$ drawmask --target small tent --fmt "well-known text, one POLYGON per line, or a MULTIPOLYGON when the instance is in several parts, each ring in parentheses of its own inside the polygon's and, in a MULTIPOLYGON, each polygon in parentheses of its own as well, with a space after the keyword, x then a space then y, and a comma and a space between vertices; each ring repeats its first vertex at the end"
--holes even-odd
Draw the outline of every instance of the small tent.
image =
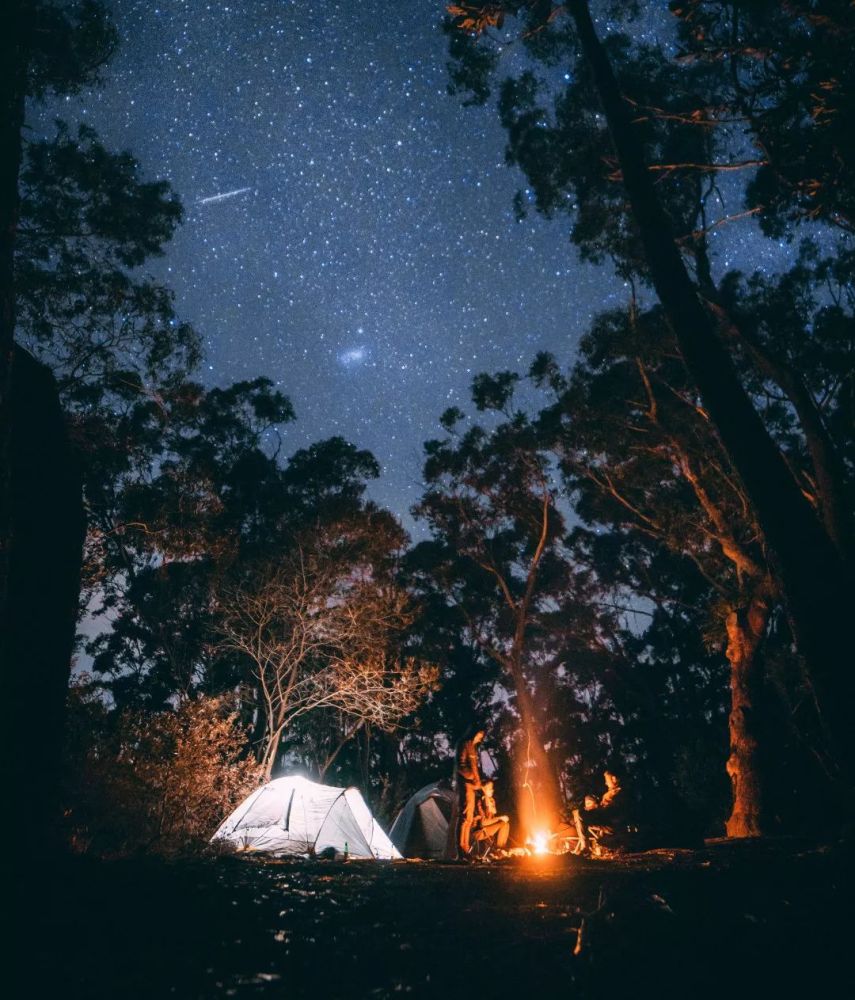
POLYGON ((447 782, 441 781, 426 785, 409 799, 399 813, 390 831, 390 840, 405 858, 446 859, 455 857, 454 829, 456 824, 457 803, 455 793, 447 782))
POLYGON ((214 833, 211 842, 226 841, 243 851, 259 851, 289 855, 316 855, 331 851, 354 858, 397 859, 401 856, 374 818, 359 791, 354 788, 337 788, 314 783, 301 776, 289 776, 273 780, 255 791, 236 808, 214 833))

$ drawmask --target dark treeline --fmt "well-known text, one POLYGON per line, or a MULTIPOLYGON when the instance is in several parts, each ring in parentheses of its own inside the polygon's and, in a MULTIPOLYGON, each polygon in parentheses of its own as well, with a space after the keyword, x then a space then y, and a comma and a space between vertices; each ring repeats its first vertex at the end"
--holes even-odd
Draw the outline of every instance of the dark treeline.
MULTIPOLYGON (((643 5, 600 4, 593 13, 584 0, 561 5, 524 2, 448 5, 452 87, 469 103, 484 104, 498 82, 498 112, 508 137, 507 160, 522 170, 529 186, 516 207, 570 220, 572 239, 585 259, 611 262, 634 290, 626 311, 599 317, 582 345, 580 361, 566 377, 551 358, 538 358, 529 374, 556 399, 539 420, 582 524, 571 537, 600 587, 617 587, 652 602, 651 641, 668 613, 696 619, 688 632, 710 652, 724 651, 730 682, 727 771, 731 780, 730 835, 753 835, 797 823, 796 797, 810 793, 832 813, 851 810, 853 682, 847 609, 853 598, 853 436, 852 211, 854 148, 845 121, 854 100, 849 51, 855 32, 851 5, 674 1, 671 44, 649 45, 635 37, 643 5), (763 236, 793 245, 791 270, 779 274, 730 272, 714 251, 720 229, 753 215, 763 236), (530 68, 502 79, 502 56, 512 45, 524 50, 530 68)), ((674 632, 665 653, 690 651, 674 632)), ((695 654, 679 672, 700 668, 704 658, 695 654)))
POLYGON ((2 148, 3 269, 4 545, 4 684, 13 758, 44 775, 41 810, 64 808, 63 832, 81 851, 180 850, 203 843, 219 819, 252 785, 292 766, 329 783, 359 783, 386 820, 419 785, 449 774, 450 746, 475 717, 485 724, 505 798, 525 786, 548 820, 597 786, 604 765, 624 770, 650 815, 737 837, 800 829, 819 804, 830 820, 845 818, 851 799, 851 658, 845 609, 851 605, 855 390, 852 266, 852 136, 843 125, 854 99, 848 53, 855 27, 850 5, 675 3, 677 45, 668 51, 633 41, 631 18, 598 41, 585 3, 456 5, 448 22, 453 88, 484 104, 505 45, 523 45, 531 68, 500 83, 498 110, 508 137, 507 159, 526 175, 518 208, 569 219, 582 258, 618 269, 632 291, 625 307, 596 317, 575 358, 534 357, 529 371, 480 374, 472 384, 472 413, 442 413, 442 436, 425 444, 424 493, 414 511, 427 536, 414 546, 393 515, 366 497, 380 470, 372 455, 337 437, 292 453, 286 444, 292 404, 266 377, 213 389, 199 382, 200 336, 176 315, 170 291, 144 273, 180 224, 183 210, 167 183, 146 180, 132 154, 106 149, 95 132, 58 123, 48 136, 25 129, 24 103, 92 84, 114 47, 114 31, 100 3, 9 5, 3 106, 16 110, 2 148), (795 264, 781 274, 728 272, 713 250, 723 219, 722 176, 740 171, 743 206, 770 239, 793 241, 795 264), (86 623, 62 741, 62 705, 71 667, 74 608, 86 623), (569 68, 559 88, 553 66, 569 68))

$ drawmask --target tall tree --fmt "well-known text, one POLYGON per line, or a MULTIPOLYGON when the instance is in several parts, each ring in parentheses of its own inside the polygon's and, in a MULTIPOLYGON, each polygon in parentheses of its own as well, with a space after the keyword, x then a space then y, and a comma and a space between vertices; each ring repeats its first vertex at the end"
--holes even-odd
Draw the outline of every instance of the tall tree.
POLYGON ((220 577, 262 544, 275 558, 284 552, 276 540, 277 526, 289 508, 281 469, 265 440, 294 417, 290 402, 264 378, 210 390, 186 381, 152 398, 131 388, 122 406, 114 398, 113 421, 92 423, 104 445, 100 463, 90 470, 89 489, 91 520, 87 551, 86 598, 92 613, 107 623, 87 644, 95 673, 104 678, 118 703, 143 704, 154 710, 202 689, 228 687, 231 678, 223 675, 217 683, 205 671, 212 661, 207 651, 215 607, 214 592, 220 577))
MULTIPOLYGON (((92 130, 83 126, 73 133, 60 122, 52 136, 25 140, 20 178, 21 206, 15 257, 18 343, 49 367, 55 377, 75 453, 75 476, 82 479, 88 518, 84 596, 86 604, 94 595, 109 602, 118 574, 129 588, 136 585, 118 505, 126 504, 134 488, 166 454, 180 423, 186 430, 201 390, 186 380, 200 357, 197 333, 175 316, 171 292, 140 273, 139 266, 162 250, 181 218, 181 207, 166 183, 143 180, 138 162, 128 153, 109 153, 92 130)), ((56 669, 58 698, 62 694, 72 651, 66 639, 66 650, 56 669)), ((66 616, 77 613, 78 569, 69 583, 66 616)), ((59 519, 42 517, 41 534, 59 519)), ((65 555, 62 567, 75 565, 65 555)))
POLYGON ((41 100, 55 93, 72 93, 97 81, 98 73, 115 46, 115 31, 103 5, 93 0, 64 4, 31 0, 11 0, 4 8, 0 22, 0 185, 0 607, 6 627, 5 604, 11 531, 9 446, 13 422, 10 406, 13 378, 13 348, 16 324, 16 287, 14 262, 20 207, 19 185, 26 100, 41 100))
MULTIPOLYGON (((632 94, 626 95, 614 71, 614 48, 599 40, 587 3, 581 0, 560 6, 524 1, 485 5, 473 4, 449 7, 459 27, 476 39, 502 24, 506 14, 523 16, 530 49, 547 60, 578 54, 572 72, 587 75, 606 122, 619 169, 618 174, 645 259, 647 271, 705 407, 747 493, 775 565, 799 647, 809 667, 814 692, 840 762, 850 776, 855 773, 855 744, 849 736, 849 718, 855 685, 851 672, 839 670, 848 642, 845 615, 853 590, 852 572, 801 491, 747 394, 718 330, 721 320, 704 300, 687 267, 675 237, 674 226, 655 184, 656 165, 646 159, 643 126, 637 119, 632 94), (570 21, 558 30, 553 27, 565 13, 570 21)), ((481 71, 490 69, 494 61, 476 40, 474 58, 456 77, 466 85, 473 76, 478 82, 482 100, 489 93, 481 71)), ((571 188, 578 178, 567 178, 571 188)))
POLYGON ((360 547, 345 539, 357 527, 352 524, 339 531, 333 524, 297 542, 287 559, 255 569, 240 586, 224 591, 217 629, 221 637, 220 648, 247 664, 249 685, 258 693, 258 712, 263 724, 263 736, 257 751, 267 781, 280 759, 282 739, 307 717, 336 711, 345 718, 344 730, 323 766, 324 772, 344 745, 368 725, 390 733, 420 704, 434 683, 435 672, 403 656, 402 639, 413 618, 411 598, 374 567, 361 562, 360 547))
MULTIPOLYGON (((773 812, 766 787, 770 764, 769 690, 762 648, 778 596, 777 581, 766 561, 748 502, 704 414, 698 408, 680 355, 671 341, 658 309, 649 314, 619 313, 603 315, 580 345, 580 358, 567 385, 546 358, 539 359, 533 371, 542 381, 548 377, 560 394, 559 403, 543 415, 545 429, 556 420, 561 424, 562 465, 569 485, 577 497, 579 514, 590 523, 611 523, 617 529, 664 546, 687 561, 682 573, 691 578, 698 570, 709 585, 708 632, 719 635, 731 665, 730 754, 727 767, 733 785, 733 808, 727 826, 729 836, 753 836, 770 831, 773 812)), ((627 544, 626 559, 638 542, 627 544)))
POLYGON ((522 790, 520 805, 529 834, 540 824, 552 829, 561 803, 556 765, 546 750, 544 736, 546 720, 538 678, 544 638, 542 620, 551 603, 571 586, 570 573, 561 551, 563 519, 556 506, 549 455, 539 449, 535 430, 522 412, 511 412, 510 405, 516 376, 504 372, 496 377, 478 376, 473 386, 473 399, 480 408, 505 417, 492 431, 476 424, 461 434, 456 427, 464 414, 452 408, 443 415, 442 422, 449 434, 446 440, 427 442, 425 470, 426 491, 413 513, 428 524, 434 540, 419 544, 413 557, 423 573, 428 572, 451 605, 456 608, 472 641, 501 667, 520 721, 514 749, 516 778, 522 790))
POLYGON ((14 347, 16 320, 16 277, 14 261, 19 217, 19 181, 26 102, 57 93, 71 93, 92 83, 114 47, 115 34, 103 5, 92 0, 65 4, 27 0, 10 0, 0 15, 0 647, 5 725, 4 767, 12 770, 7 783, 10 793, 31 818, 34 834, 29 846, 52 832, 57 790, 56 768, 61 746, 64 697, 73 640, 68 621, 74 617, 79 582, 82 524, 80 490, 53 381, 25 352, 14 347), (42 702, 43 731, 34 739, 27 722, 32 704, 42 702), (20 765, 24 746, 30 748, 26 772, 20 765), (31 774, 42 776, 35 786, 31 774))

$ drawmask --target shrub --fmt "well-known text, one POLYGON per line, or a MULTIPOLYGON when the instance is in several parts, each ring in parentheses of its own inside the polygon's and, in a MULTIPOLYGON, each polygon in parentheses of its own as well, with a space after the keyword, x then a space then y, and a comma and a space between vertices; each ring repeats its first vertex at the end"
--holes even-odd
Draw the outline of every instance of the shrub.
POLYGON ((246 736, 228 699, 200 697, 183 703, 175 710, 148 712, 141 710, 110 711, 88 685, 77 685, 71 692, 68 765, 66 788, 66 816, 72 848, 109 857, 146 852, 167 855, 190 853, 203 849, 220 821, 259 783, 261 769, 247 750, 246 736))

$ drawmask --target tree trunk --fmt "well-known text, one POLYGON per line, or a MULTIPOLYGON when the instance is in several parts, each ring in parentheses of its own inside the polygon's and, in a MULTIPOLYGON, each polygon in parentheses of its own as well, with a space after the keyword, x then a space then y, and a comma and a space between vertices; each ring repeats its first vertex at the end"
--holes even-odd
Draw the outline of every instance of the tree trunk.
POLYGON ((836 447, 827 429, 821 412, 801 376, 789 364, 775 357, 754 338, 738 329, 758 367, 784 391, 796 411, 810 456, 817 488, 819 509, 827 534, 837 548, 844 562, 851 562, 853 557, 853 534, 852 515, 846 494, 846 473, 836 447))
POLYGON ((366 723, 366 720, 362 719, 349 730, 345 734, 332 751, 327 756, 324 762, 318 766, 319 782, 324 783, 327 772, 347 744, 356 736, 366 723))
POLYGON ((53 375, 20 347, 14 354, 15 375, 11 403, 13 421, 10 442, 10 464, 12 481, 7 616, 2 633, 3 710, 7 717, 3 734, 8 746, 3 765, 10 772, 3 783, 6 796, 26 819, 28 847, 57 847, 58 811, 66 700, 77 619, 85 522, 80 474, 70 445, 53 375), (34 706, 39 716, 39 738, 33 739, 31 725, 34 706))
POLYGON ((846 473, 842 459, 827 427, 822 413, 800 373, 787 361, 762 344, 759 338, 741 322, 729 314, 721 305, 718 290, 708 275, 701 284, 705 302, 719 321, 722 334, 729 340, 743 344, 760 372, 775 383, 786 395, 796 412, 810 457, 817 491, 817 503, 821 519, 827 534, 836 547, 844 563, 852 564, 855 541, 855 526, 847 494, 846 473))
POLYGON ((270 735, 269 739, 263 753, 261 760, 263 778, 265 783, 270 782, 280 745, 283 730, 280 728, 270 735))
POLYGON ((726 824, 727 836, 731 838, 755 837, 770 832, 764 772, 764 749, 767 753, 763 722, 765 693, 763 663, 760 649, 772 608, 765 596, 754 596, 746 607, 731 609, 726 622, 728 640, 726 654, 731 666, 731 705, 729 719, 730 753, 726 767, 731 780, 733 796, 731 814, 726 824))
POLYGON ((13 350, 16 312, 14 273, 14 256, 19 210, 19 176, 22 157, 22 135, 25 101, 25 66, 21 49, 20 30, 24 5, 18 0, 8 0, 5 15, 0 22, 0 591, 0 636, 5 630, 6 623, 12 498, 10 448, 10 437, 13 420, 11 405, 13 350))
POLYGON ((740 382, 729 355, 718 338, 713 320, 702 304, 673 237, 671 223, 660 202, 644 159, 640 142, 607 55, 596 34, 586 0, 569 3, 582 49, 600 98, 621 167, 623 179, 648 262, 652 281, 685 361, 727 453, 743 483, 776 566, 796 640, 807 665, 816 701, 835 756, 850 782, 855 778, 855 745, 851 733, 855 683, 849 661, 848 609, 852 609, 852 582, 837 551, 789 471, 740 382))
POLYGON ((263 694, 259 686, 255 688, 255 700, 253 717, 250 721, 250 733, 249 742, 256 760, 260 763, 263 758, 268 724, 263 702, 263 694))

